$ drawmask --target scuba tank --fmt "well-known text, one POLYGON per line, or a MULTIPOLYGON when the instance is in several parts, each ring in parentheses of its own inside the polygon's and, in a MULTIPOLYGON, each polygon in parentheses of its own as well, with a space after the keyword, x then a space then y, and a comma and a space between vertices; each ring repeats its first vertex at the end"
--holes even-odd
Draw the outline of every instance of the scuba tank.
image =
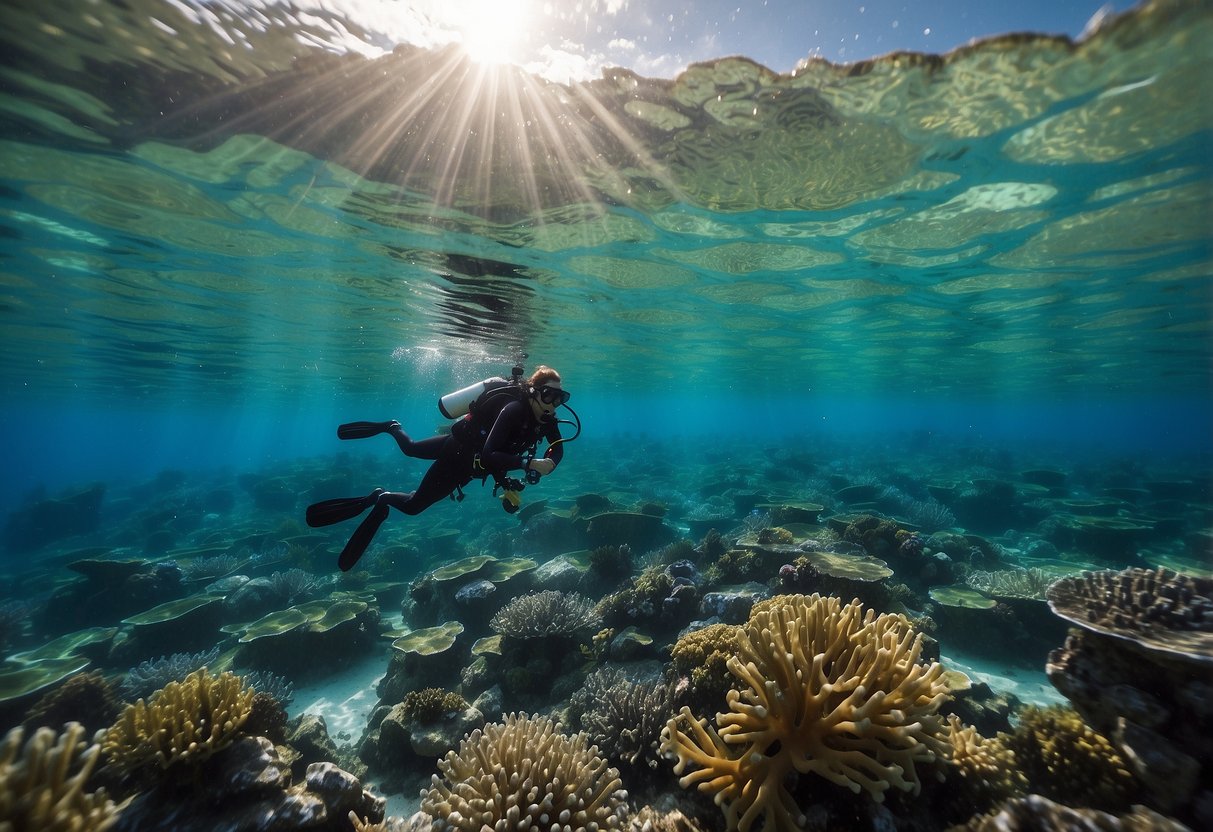
POLYGON ((514 366, 512 370, 512 379, 508 380, 497 376, 482 380, 440 397, 437 407, 443 416, 449 419, 457 419, 467 414, 472 403, 488 390, 501 387, 511 383, 521 386, 524 369, 520 366, 514 366))

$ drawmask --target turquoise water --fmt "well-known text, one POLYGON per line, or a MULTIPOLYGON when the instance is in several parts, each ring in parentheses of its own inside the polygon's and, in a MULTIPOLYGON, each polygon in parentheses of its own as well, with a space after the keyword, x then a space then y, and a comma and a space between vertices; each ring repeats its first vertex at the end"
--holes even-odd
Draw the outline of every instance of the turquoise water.
POLYGON ((565 88, 509 69, 485 69, 450 49, 433 54, 405 46, 375 60, 308 47, 291 36, 293 25, 322 43, 334 24, 225 21, 256 47, 232 53, 215 27, 193 23, 174 8, 101 6, 91 19, 68 4, 8 9, 4 113, 3 418, 9 432, 32 440, 10 445, 6 500, 43 480, 58 488, 81 478, 208 460, 243 464, 326 448, 320 426, 365 411, 428 425, 441 392, 505 370, 522 352, 561 369, 597 436, 616 430, 783 433, 818 427, 920 428, 1012 439, 1085 438, 1207 452, 1210 420, 1210 97, 1204 94, 1211 27, 1205 4, 1160 4, 1109 25, 1076 47, 1063 39, 1006 37, 931 60, 906 56, 844 67, 818 61, 782 77, 739 58, 694 67, 671 83, 613 70, 592 83, 565 88), (127 31, 125 47, 100 47, 90 33, 107 24, 127 31), (71 425, 104 425, 104 443, 71 425), (157 448, 135 463, 125 443, 157 448))
MULTIPOLYGON (((331 48, 339 30, 355 40, 365 33, 336 15, 302 21, 272 10, 199 22, 174 4, 10 3, 3 9, 0 111, 0 511, 14 526, 36 505, 103 483, 102 526, 78 535, 55 528, 0 555, 13 575, 92 545, 150 557, 294 521, 325 486, 409 488, 422 470, 383 440, 340 444, 332 429, 351 419, 398 419, 418 436, 439 428, 438 396, 522 361, 557 366, 585 428, 555 478, 526 491, 526 500, 568 501, 588 491, 667 504, 674 526, 703 506, 720 482, 844 509, 830 491, 845 481, 895 485, 921 498, 931 480, 962 481, 1052 467, 1069 474, 1069 497, 1091 500, 1112 488, 1181 481, 1188 488, 1180 517, 1155 507, 1160 532, 1144 544, 1148 564, 1208 565, 1213 456, 1213 9, 1208 2, 1159 2, 1114 19, 1081 41, 1021 35, 984 41, 943 56, 896 55, 848 66, 816 61, 782 75, 739 57, 694 66, 674 80, 648 79, 622 68, 586 84, 558 85, 510 68, 483 68, 455 50, 401 46, 375 58, 331 48), (162 488, 201 519, 168 542, 129 529, 162 488), (287 505, 259 506, 242 476, 289 482, 287 505), (229 494, 235 509, 214 509, 203 495, 229 494)), ((412 527, 396 516, 381 534, 384 548, 457 527, 467 554, 517 534, 517 522, 475 485, 464 504, 440 503, 412 527)), ((997 517, 977 531, 1013 542, 1039 520, 997 517)), ((395 574, 406 580, 442 557, 428 553, 395 574)))

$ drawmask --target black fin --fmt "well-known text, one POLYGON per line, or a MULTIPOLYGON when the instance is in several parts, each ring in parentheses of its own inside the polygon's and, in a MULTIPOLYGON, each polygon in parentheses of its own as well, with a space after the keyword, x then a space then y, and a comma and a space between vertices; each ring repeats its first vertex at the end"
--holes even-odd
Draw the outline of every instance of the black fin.
POLYGON ((362 522, 348 541, 338 559, 338 565, 342 572, 348 571, 354 567, 365 552, 379 528, 389 514, 389 507, 384 504, 378 504, 362 522))
POLYGON ((307 525, 314 528, 332 525, 358 516, 375 502, 383 490, 377 489, 369 495, 361 497, 333 499, 310 505, 306 511, 306 519, 307 525))
POLYGON ((388 431, 392 425, 393 421, 379 422, 360 421, 340 425, 337 429, 338 438, 344 440, 368 438, 388 431))

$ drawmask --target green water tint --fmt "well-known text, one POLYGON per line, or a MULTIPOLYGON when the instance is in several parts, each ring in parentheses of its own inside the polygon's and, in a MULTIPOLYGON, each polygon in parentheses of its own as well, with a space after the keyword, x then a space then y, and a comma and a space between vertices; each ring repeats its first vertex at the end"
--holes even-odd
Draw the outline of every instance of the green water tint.
POLYGON ((32 16, 15 10, 4 33, 5 116, 14 127, 0 136, 0 178, 19 200, 0 211, 12 258, 0 278, 4 308, 21 312, 5 329, 12 353, 3 373, 44 390, 122 385, 227 397, 270 375, 279 390, 305 389, 317 371, 297 356, 323 343, 325 375, 364 391, 379 384, 379 361, 403 345, 441 342, 472 357, 513 349, 524 332, 531 355, 560 355, 568 377, 618 377, 640 364, 652 368, 645 381, 706 383, 722 376, 781 378, 784 384, 881 392, 1025 394, 1053 391, 1185 392, 1208 389, 1209 96, 1201 91, 1213 49, 1213 17, 1206 3, 1161 2, 1120 19, 1076 45, 1063 38, 1010 36, 936 56, 897 55, 845 67, 817 61, 784 76, 737 57, 696 65, 671 82, 611 69, 599 80, 567 88, 505 68, 492 85, 471 86, 476 73, 459 53, 404 47, 376 59, 321 50, 334 30, 266 10, 266 26, 230 20, 246 43, 239 48, 159 2, 115 6, 60 0, 32 16), (111 51, 96 41, 93 21, 128 35, 111 51), (263 343, 254 325, 262 309, 274 309, 274 339, 263 343), (357 344, 324 336, 359 324, 357 344))

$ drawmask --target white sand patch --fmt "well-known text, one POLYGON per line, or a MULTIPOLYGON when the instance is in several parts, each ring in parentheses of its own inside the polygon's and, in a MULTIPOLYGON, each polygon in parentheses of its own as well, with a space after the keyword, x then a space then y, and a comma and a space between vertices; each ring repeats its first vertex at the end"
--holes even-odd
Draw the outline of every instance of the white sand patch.
POLYGON ((996 692, 1012 694, 1026 704, 1045 706, 1057 704, 1065 704, 1069 701, 1050 683, 1042 668, 1038 670, 1014 663, 949 650, 946 654, 941 654, 941 661, 945 667, 963 672, 975 682, 985 682, 996 692))

